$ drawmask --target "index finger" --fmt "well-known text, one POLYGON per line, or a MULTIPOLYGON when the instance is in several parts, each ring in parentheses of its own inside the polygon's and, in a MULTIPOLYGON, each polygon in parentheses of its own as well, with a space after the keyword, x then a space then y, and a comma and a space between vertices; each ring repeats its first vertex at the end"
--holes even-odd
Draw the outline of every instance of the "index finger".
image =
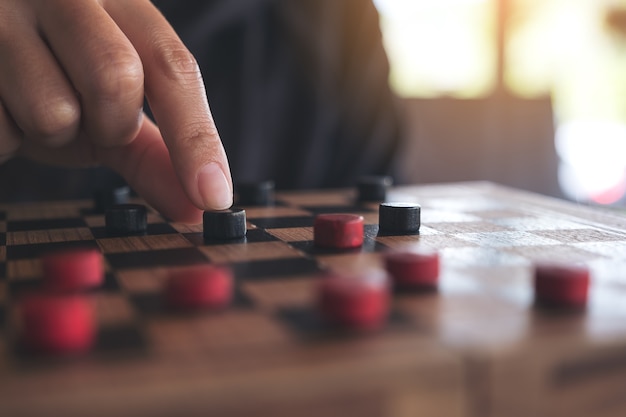
POLYGON ((186 193, 195 205, 203 209, 224 209, 232 205, 232 181, 227 159, 210 111, 202 78, 197 62, 159 11, 147 0, 115 0, 106 2, 106 9, 129 39, 139 54, 144 66, 146 96, 170 153, 172 163, 186 193))

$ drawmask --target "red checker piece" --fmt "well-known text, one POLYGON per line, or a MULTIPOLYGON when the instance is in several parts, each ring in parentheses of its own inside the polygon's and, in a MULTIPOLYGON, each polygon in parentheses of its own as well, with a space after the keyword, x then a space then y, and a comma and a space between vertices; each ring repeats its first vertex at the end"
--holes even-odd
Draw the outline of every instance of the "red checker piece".
POLYGON ((316 246, 328 248, 345 249, 360 247, 363 243, 364 227, 364 220, 362 216, 350 214, 321 214, 316 216, 314 223, 314 242, 316 246))
POLYGON ((535 268, 535 298, 538 303, 542 305, 554 307, 584 308, 587 302, 588 291, 590 280, 590 276, 588 268, 579 264, 571 264, 549 263, 547 264, 538 264, 535 268))
POLYGON ((421 250, 419 251, 407 251, 391 252, 385 255, 385 267, 391 276, 394 283, 398 288, 413 289, 433 289, 437 287, 440 267, 439 254, 434 251, 429 251, 421 250))
POLYGON ((377 270, 366 271, 347 274, 332 273, 322 279, 319 289, 319 295, 318 302, 321 315, 329 323, 343 327, 358 330, 374 330, 383 326, 389 314, 390 292, 387 274, 383 271, 377 270))
POLYGON ((179 309, 186 309, 188 310, 205 308, 214 309, 224 308, 231 303, 233 296, 233 275, 229 268, 210 265, 204 265, 175 269, 171 271, 166 285, 165 294, 166 301, 169 306, 179 309))
POLYGON ((42 257, 42 266, 45 285, 48 289, 65 292, 84 290, 102 285, 104 278, 104 273, 103 258, 100 252, 95 249, 75 249, 48 253, 42 257))
POLYGON ((86 352, 93 346, 96 334, 95 314, 92 305, 86 297, 37 294, 22 299, 19 305, 19 316, 22 322, 21 337, 22 343, 29 350, 47 354, 73 354, 86 352))

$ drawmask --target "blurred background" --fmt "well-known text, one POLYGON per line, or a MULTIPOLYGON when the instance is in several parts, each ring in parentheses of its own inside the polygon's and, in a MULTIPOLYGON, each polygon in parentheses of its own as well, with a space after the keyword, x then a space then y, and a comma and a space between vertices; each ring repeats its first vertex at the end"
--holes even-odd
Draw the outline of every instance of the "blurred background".
POLYGON ((412 182, 432 182, 486 179, 546 194, 599 204, 618 204, 626 202, 626 0, 374 0, 381 15, 381 26, 392 69, 391 82, 396 92, 406 101, 410 132, 415 137, 406 153, 404 164, 412 182))

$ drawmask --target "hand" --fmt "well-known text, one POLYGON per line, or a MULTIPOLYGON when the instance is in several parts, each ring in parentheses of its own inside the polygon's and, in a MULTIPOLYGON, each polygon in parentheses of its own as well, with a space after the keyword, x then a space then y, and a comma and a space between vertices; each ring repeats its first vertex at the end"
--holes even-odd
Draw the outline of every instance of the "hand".
POLYGON ((165 19, 148 0, 0 0, 0 163, 18 154, 44 162, 74 166, 84 166, 103 163, 120 173, 138 193, 170 219, 187 222, 200 222, 201 209, 222 209, 232 205, 232 181, 225 153, 210 113, 203 82, 196 62, 165 19), (144 95, 148 100, 159 128, 142 115, 144 95))

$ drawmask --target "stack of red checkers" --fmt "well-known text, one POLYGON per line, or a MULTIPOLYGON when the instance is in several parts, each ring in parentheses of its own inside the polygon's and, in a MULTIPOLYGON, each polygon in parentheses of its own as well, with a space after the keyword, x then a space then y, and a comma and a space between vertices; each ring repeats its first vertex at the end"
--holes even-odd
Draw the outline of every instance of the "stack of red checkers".
POLYGON ((332 273, 323 278, 319 290, 319 307, 321 315, 331 324, 355 330, 374 330, 383 326, 389 313, 390 296, 388 278, 384 271, 376 270, 370 270, 359 273, 345 274, 332 273))
POLYGON ((359 247, 363 244, 364 226, 364 220, 362 216, 350 214, 321 214, 315 217, 314 226, 314 242, 316 246, 326 248, 343 249, 347 249, 359 247))
POLYGON ((22 322, 21 341, 28 350, 48 354, 68 354, 81 353, 90 349, 94 342, 96 333, 96 328, 93 308, 90 302, 83 297, 37 294, 22 299, 19 305, 19 316, 22 322))
POLYGON ((394 284, 397 288, 404 289, 427 290, 437 288, 438 284, 439 270, 439 256, 437 252, 431 251, 401 251, 387 253, 384 259, 386 268, 392 278, 394 284))
POLYGON ((103 259, 101 253, 96 249, 76 249, 49 253, 41 258, 42 265, 44 284, 47 289, 57 292, 72 292, 84 290, 100 286, 104 280, 104 274, 103 259))
POLYGON ((590 280, 590 276, 588 268, 582 265, 576 264, 551 263, 547 264, 538 264, 535 268, 535 299, 537 304, 543 306, 559 308, 563 308, 584 309, 587 303, 588 291, 590 280))
POLYGON ((197 266, 175 269, 171 271, 165 289, 165 298, 168 305, 174 308, 186 310, 203 309, 218 309, 223 308, 231 303, 233 296, 233 275, 229 268, 210 265, 197 266))

